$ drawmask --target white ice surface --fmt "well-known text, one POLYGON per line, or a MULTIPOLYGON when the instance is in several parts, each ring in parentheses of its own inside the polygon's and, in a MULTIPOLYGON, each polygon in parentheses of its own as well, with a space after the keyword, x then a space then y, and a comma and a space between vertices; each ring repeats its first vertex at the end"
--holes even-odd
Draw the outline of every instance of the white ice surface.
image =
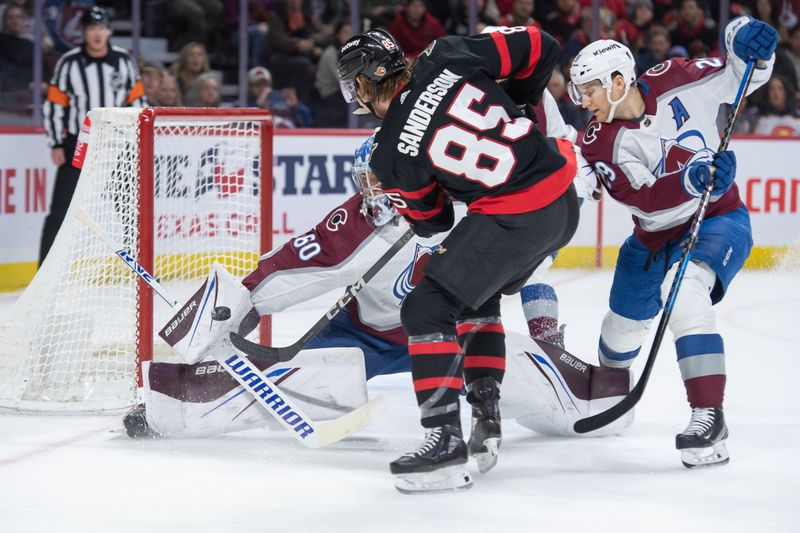
MULTIPOLYGON (((357 436, 322 450, 306 450, 284 433, 256 430, 208 439, 164 440, 131 440, 124 435, 119 417, 84 417, 0 415, 0 532, 245 532, 322 531, 492 532, 496 531, 577 532, 800 532, 800 386, 800 272, 745 272, 737 277, 726 300, 716 309, 728 356, 726 415, 730 429, 730 465, 692 472, 681 467, 673 436, 687 424, 688 412, 670 333, 662 346, 654 373, 631 428, 622 436, 573 440, 542 437, 507 421, 499 465, 484 477, 471 465, 476 485, 466 492, 426 496, 404 496, 394 490, 387 463, 419 443, 422 434, 408 375, 381 377, 370 382, 370 394, 385 394, 390 404, 389 414, 357 436)), ((611 281, 611 271, 554 271, 570 352, 595 363, 597 335, 611 281)), ((330 304, 332 296, 275 318, 275 344, 289 344, 310 326, 330 304)), ((526 331, 517 298, 507 298, 502 309, 507 330, 526 331)), ((10 305, 14 297, 0 296, 0 313, 10 305)), ((650 341, 634 367, 641 369, 650 341)))

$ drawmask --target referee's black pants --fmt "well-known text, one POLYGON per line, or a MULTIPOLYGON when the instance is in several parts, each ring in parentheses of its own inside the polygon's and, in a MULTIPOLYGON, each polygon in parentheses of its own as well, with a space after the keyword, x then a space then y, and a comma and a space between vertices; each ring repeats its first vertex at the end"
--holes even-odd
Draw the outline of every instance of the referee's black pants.
POLYGON ((39 258, 39 266, 43 263, 53 243, 66 214, 80 175, 80 170, 72 165, 72 160, 75 152, 77 141, 77 136, 67 135, 64 141, 63 146, 65 157, 65 163, 59 167, 56 174, 49 212, 45 219, 40 243, 39 258))

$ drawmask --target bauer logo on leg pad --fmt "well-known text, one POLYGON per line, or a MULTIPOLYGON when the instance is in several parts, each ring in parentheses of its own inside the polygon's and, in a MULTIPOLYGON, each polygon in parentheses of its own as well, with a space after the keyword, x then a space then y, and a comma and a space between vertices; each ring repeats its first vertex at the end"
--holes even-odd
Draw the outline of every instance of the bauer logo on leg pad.
POLYGON ((304 439, 314 432, 314 428, 289 406, 281 396, 280 392, 274 390, 261 377, 257 369, 251 366, 238 355, 234 354, 223 362, 232 373, 240 376, 242 385, 250 389, 251 393, 262 399, 268 408, 275 412, 288 425, 304 439))

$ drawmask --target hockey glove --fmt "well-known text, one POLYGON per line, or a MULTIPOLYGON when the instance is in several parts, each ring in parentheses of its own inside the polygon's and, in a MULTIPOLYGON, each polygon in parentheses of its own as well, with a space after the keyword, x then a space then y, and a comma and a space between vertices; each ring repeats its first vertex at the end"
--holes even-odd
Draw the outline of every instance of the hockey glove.
POLYGON ((712 166, 715 167, 714 172, 715 179, 712 193, 712 197, 719 197, 725 194, 731 187, 735 178, 736 164, 736 158, 733 151, 725 151, 715 155, 712 162, 704 161, 696 161, 687 166, 684 171, 683 180, 684 189, 690 196, 701 197, 707 185, 711 179, 712 166))
POLYGON ((733 52, 740 58, 745 61, 768 61, 772 56, 779 41, 779 36, 777 31, 768 24, 761 21, 753 19, 751 20, 736 32, 733 42, 733 52))

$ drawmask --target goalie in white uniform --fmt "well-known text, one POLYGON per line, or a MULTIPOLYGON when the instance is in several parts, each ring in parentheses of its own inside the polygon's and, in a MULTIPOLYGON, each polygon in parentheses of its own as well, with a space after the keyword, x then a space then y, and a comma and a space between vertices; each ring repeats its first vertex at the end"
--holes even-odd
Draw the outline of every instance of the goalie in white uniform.
MULTIPOLYGON (((374 137, 370 137, 356 152, 353 175, 360 191, 326 216, 316 227, 260 258, 257 269, 240 282, 217 265, 206 283, 159 333, 189 364, 151 363, 146 373, 147 420, 142 411, 125 418, 130 435, 140 434, 147 424, 161 435, 203 435, 267 425, 271 420, 215 362, 208 359, 228 331, 247 333, 254 329, 261 315, 273 314, 336 288, 343 288, 356 281, 408 228, 375 184, 368 163, 374 137), (231 308, 231 318, 224 322, 211 320, 211 308, 222 305, 231 308), (216 283, 214 304, 203 308, 200 298, 209 283, 216 283)), ((335 318, 291 362, 272 365, 255 361, 286 393, 295 397, 312 417, 325 420, 366 402, 365 380, 377 375, 408 371, 410 365, 405 335, 400 325, 400 305, 420 277, 427 260, 447 234, 426 238, 415 237, 401 249, 335 318)), ((508 367, 502 400, 506 416, 539 433, 574 436, 573 421, 609 408, 631 388, 630 371, 591 366, 548 342, 535 342, 528 336, 509 334, 508 367)), ((617 433, 632 422, 632 414, 595 434, 617 433)))

